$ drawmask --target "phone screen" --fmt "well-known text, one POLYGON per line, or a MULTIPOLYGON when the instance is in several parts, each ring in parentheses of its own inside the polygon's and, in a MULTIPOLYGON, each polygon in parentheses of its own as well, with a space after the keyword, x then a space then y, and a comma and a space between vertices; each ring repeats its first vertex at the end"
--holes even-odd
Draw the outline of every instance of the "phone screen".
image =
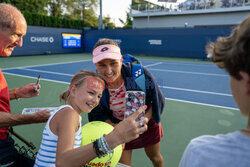
MULTIPOLYGON (((126 97, 126 110, 124 114, 124 119, 128 117, 135 112, 142 106, 145 105, 145 93, 142 91, 127 91, 126 94, 125 99, 126 97)), ((139 119, 140 119, 145 116, 144 115, 145 111, 139 115, 139 119)))

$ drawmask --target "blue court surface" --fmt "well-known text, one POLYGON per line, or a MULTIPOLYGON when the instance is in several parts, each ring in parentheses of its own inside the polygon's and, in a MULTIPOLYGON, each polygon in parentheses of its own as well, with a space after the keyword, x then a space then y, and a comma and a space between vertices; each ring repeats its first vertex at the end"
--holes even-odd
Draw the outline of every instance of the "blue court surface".
MULTIPOLYGON (((161 117, 161 123, 164 131, 164 135, 161 141, 160 151, 164 159, 164 166, 177 167, 181 158, 182 154, 188 143, 191 139, 201 135, 208 134, 212 135, 220 133, 226 133, 241 129, 246 126, 247 121, 238 110, 230 91, 229 83, 230 77, 225 71, 218 68, 214 64, 207 61, 203 61, 190 59, 175 59, 162 57, 147 57, 142 56, 141 58, 137 57, 147 69, 152 72, 166 98, 166 104, 161 117)), ((41 82, 42 90, 38 97, 11 101, 11 109, 13 113, 20 113, 23 108, 44 107, 53 107, 61 105, 59 99, 59 95, 67 89, 73 75, 81 70, 85 70, 96 71, 91 59, 91 54, 71 54, 40 56, 21 56, 0 59, 0 66, 5 75, 9 88, 16 88, 29 83, 35 83, 39 74, 41 74, 41 82)), ((41 142, 42 134, 45 123, 28 125, 15 126, 14 130, 23 136, 29 141, 34 143, 37 152, 41 142)), ((145 154, 144 149, 138 149, 133 152, 132 161, 132 166, 139 167, 151 167, 152 164, 145 154)), ((82 114, 82 124, 88 123, 87 114, 82 114)), ((17 139, 14 140, 21 145, 25 145, 17 139)))
MULTIPOLYGON (((170 99, 180 101, 188 102, 198 104, 202 104, 230 109, 237 109, 236 105, 231 94, 229 83, 230 78, 228 74, 223 70, 217 68, 215 64, 209 63, 203 63, 181 62, 167 61, 141 60, 142 64, 149 69, 155 77, 161 89, 164 94, 166 99, 170 99)), ((77 72, 83 69, 86 70, 95 71, 95 67, 92 62, 92 60, 84 60, 75 62, 61 63, 22 67, 14 68, 6 68, 1 70, 5 73, 36 78, 40 73, 43 80, 53 81, 58 82, 65 83, 69 83, 73 75, 77 72)))

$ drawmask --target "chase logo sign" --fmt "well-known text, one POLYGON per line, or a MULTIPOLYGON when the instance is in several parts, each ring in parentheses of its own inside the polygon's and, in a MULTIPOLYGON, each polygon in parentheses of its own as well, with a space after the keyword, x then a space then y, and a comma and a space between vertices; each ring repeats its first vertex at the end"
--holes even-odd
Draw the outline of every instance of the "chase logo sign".
POLYGON ((31 42, 36 42, 49 43, 53 43, 54 42, 54 38, 52 36, 50 37, 39 37, 31 36, 30 39, 31 42))

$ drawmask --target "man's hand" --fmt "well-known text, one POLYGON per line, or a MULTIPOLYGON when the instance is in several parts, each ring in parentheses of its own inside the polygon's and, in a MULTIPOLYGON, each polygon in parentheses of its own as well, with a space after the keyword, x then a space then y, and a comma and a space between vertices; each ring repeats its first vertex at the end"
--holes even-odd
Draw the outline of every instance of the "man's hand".
POLYGON ((38 111, 32 115, 34 115, 34 120, 33 121, 37 123, 42 122, 46 122, 50 116, 50 114, 51 116, 50 111, 45 110, 42 110, 38 111))
POLYGON ((41 88, 40 84, 38 84, 37 89, 37 91, 35 91, 36 84, 34 83, 32 83, 21 87, 17 89, 16 90, 16 96, 19 98, 28 98, 36 96, 38 96, 40 92, 40 88, 41 88))

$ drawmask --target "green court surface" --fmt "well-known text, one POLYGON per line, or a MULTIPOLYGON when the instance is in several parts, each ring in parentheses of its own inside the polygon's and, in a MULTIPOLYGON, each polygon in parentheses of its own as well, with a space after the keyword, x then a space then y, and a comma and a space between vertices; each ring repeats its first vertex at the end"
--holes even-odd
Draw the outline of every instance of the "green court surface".
MULTIPOLYGON (((161 153, 164 158, 166 167, 177 167, 185 147, 192 138, 205 134, 210 134, 225 133, 241 129, 245 127, 247 122, 246 118, 242 117, 238 110, 232 110, 197 104, 171 100, 166 99, 166 105, 162 117, 162 124, 164 131, 164 136, 161 142, 161 153)), ((59 95, 68 88, 68 85, 61 83, 42 80, 40 83, 42 87, 39 96, 31 99, 22 99, 18 101, 14 100, 11 101, 11 108, 13 113, 21 113, 23 108, 38 107, 51 107, 60 106, 59 95)), ((83 60, 92 58, 89 54, 70 54, 65 55, 57 55, 12 57, 6 58, 0 57, 0 68, 20 67, 23 66, 36 65, 83 60)), ((27 140, 35 145, 37 150, 39 149, 42 133, 45 123, 39 124, 25 125, 13 127, 15 131, 27 140)), ((150 161, 146 156, 143 149, 133 151, 132 167, 149 167, 153 166, 150 161)), ((19 87, 32 82, 36 82, 36 79, 12 75, 5 74, 6 79, 10 89, 13 88, 19 87)), ((161 60, 182 61, 193 61, 197 62, 197 60, 185 59, 178 59, 160 58, 161 60)), ((87 114, 83 114, 83 124, 87 122, 87 114)), ((17 143, 24 146, 24 144, 14 137, 17 143)), ((209 63, 207 62, 201 61, 201 63, 209 63)))

